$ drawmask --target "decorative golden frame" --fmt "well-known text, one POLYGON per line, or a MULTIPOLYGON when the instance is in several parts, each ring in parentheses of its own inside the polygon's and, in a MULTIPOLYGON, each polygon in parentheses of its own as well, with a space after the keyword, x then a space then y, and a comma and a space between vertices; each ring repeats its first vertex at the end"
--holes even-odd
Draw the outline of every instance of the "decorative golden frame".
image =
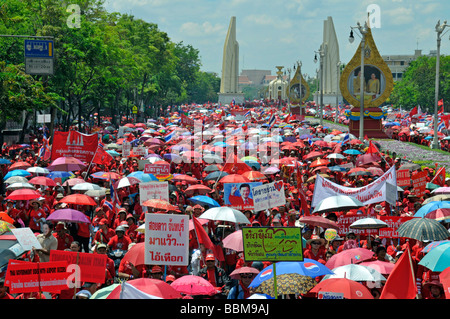
POLYGON ((308 98, 310 94, 310 90, 309 86, 303 77, 302 74, 298 74, 300 73, 300 69, 298 66, 293 77, 290 81, 288 86, 286 89, 286 96, 288 96, 291 104, 299 104, 300 100, 300 99, 297 98, 291 99, 290 91, 293 86, 299 83, 299 75, 301 78, 301 83, 305 88, 305 94, 302 98, 302 103, 306 101, 308 98))

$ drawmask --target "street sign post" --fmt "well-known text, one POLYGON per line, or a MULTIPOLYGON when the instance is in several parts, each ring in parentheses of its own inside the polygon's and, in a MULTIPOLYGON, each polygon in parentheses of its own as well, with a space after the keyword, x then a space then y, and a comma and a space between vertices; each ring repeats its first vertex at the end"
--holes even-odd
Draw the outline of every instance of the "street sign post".
POLYGON ((53 63, 54 61, 54 44, 52 40, 30 40, 26 39, 24 42, 25 71, 27 74, 42 75, 53 75, 54 71, 53 63))

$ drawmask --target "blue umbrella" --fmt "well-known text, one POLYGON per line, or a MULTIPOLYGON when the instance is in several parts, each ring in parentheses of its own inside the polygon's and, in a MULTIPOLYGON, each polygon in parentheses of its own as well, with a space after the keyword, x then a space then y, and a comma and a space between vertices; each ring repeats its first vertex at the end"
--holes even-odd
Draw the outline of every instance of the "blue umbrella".
MULTIPOLYGON (((320 276, 334 273, 324 265, 317 261, 308 258, 304 258, 304 262, 276 262, 276 275, 289 274, 298 274, 314 278, 320 276)), ((253 280, 249 287, 254 288, 258 287, 263 281, 273 278, 273 264, 272 264, 261 271, 253 280)))
POLYGON ((348 170, 346 168, 336 165, 337 166, 332 166, 328 168, 332 171, 345 172, 348 170))
POLYGON ((7 173, 4 177, 4 181, 5 180, 13 176, 20 176, 24 177, 32 175, 31 174, 31 173, 25 170, 20 169, 16 169, 16 170, 11 171, 7 173))
POLYGON ((432 136, 428 136, 424 138, 426 139, 424 140, 430 140, 434 138, 432 136))
POLYGON ((355 149, 350 149, 343 151, 343 153, 351 155, 357 155, 362 154, 361 152, 355 149))
POLYGON ((198 195, 187 199, 197 204, 203 205, 207 205, 211 207, 220 207, 220 205, 218 202, 211 198, 207 196, 203 195, 198 195))
POLYGON ((139 179, 143 182, 158 181, 158 179, 152 174, 148 174, 141 171, 136 171, 127 175, 127 177, 134 177, 139 179))
POLYGON ((441 272, 448 268, 450 261, 450 245, 444 244, 434 248, 423 257, 419 263, 421 265, 429 269, 434 272, 441 272))
POLYGON ((229 174, 223 171, 216 171, 207 175, 204 179, 206 181, 211 180, 215 180, 219 178, 219 177, 221 178, 229 174))
POLYGON ((433 201, 429 203, 424 205, 415 213, 413 217, 426 217, 427 214, 438 209, 446 209, 450 208, 450 202, 448 201, 433 201))
POLYGON ((70 172, 62 171, 53 171, 46 176, 52 179, 59 178, 61 178, 61 179, 65 178, 73 176, 74 175, 70 172))
POLYGON ((250 160, 244 160, 244 164, 245 163, 249 166, 251 167, 255 167, 258 171, 261 167, 260 164, 258 162, 250 160))
POLYGON ((7 165, 11 164, 10 160, 2 158, 0 158, 0 165, 7 165))
POLYGON ((227 147, 228 145, 227 143, 223 142, 217 142, 213 144, 214 146, 223 147, 227 147))
POLYGON ((113 156, 119 156, 121 155, 117 152, 113 150, 107 150, 106 152, 113 156))
POLYGON ((176 161, 181 161, 182 158, 178 155, 174 153, 166 153, 168 154, 164 154, 163 157, 165 159, 167 159, 171 161, 178 162, 176 161))
POLYGON ((440 241, 435 241, 430 243, 422 249, 422 253, 427 253, 431 251, 433 249, 441 245, 448 244, 450 244, 450 241, 448 240, 442 240, 440 241))

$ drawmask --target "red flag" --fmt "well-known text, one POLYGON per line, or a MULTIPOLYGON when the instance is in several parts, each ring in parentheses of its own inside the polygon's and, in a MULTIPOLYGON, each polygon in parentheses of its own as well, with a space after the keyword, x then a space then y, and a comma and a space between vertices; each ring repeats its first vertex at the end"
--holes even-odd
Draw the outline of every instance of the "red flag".
POLYGON ((441 167, 436 173, 436 174, 430 182, 432 183, 440 186, 443 187, 445 186, 445 182, 446 174, 445 167, 441 167))
POLYGON ((450 299, 450 267, 447 267, 446 269, 439 274, 440 281, 443 285, 446 298, 446 299, 450 299))
POLYGON ((106 152, 103 148, 99 147, 96 152, 91 162, 102 165, 107 165, 113 161, 114 159, 110 154, 106 152))
POLYGON ((369 146, 366 152, 366 154, 375 153, 375 154, 380 152, 379 151, 379 150, 372 141, 369 141, 369 146))
POLYGON ((199 244, 202 244, 208 249, 214 250, 214 245, 203 227, 196 217, 192 215, 193 222, 198 240, 199 244))
POLYGON ((386 282, 381 294, 380 299, 416 299, 417 290, 411 257, 409 247, 405 251, 396 263, 394 268, 390 274, 386 282))
POLYGON ((288 123, 290 119, 291 115, 291 113, 289 113, 283 121, 284 123, 288 123))
POLYGON ((418 114, 418 110, 417 106, 415 107, 410 111, 409 116, 411 117, 416 114, 418 114))
POLYGON ((443 106, 444 104, 443 99, 442 99, 438 101, 438 106, 443 106))
POLYGON ((443 114, 444 112, 444 107, 443 104, 438 112, 438 114, 443 114))
POLYGON ((236 155, 232 154, 230 154, 227 159, 225 164, 223 166, 223 171, 229 174, 241 174, 247 171, 251 171, 252 170, 249 165, 248 165, 237 157, 236 155))

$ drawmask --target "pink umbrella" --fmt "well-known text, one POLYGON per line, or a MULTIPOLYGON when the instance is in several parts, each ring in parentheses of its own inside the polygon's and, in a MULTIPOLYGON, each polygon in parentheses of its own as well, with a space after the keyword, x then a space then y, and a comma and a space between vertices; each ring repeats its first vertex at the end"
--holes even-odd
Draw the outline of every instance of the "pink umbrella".
POLYGON ((370 250, 363 248, 353 248, 351 249, 347 249, 332 256, 327 262, 325 266, 331 269, 350 264, 356 264, 367 260, 373 258, 374 252, 370 250))
POLYGON ((122 285, 130 285, 132 286, 142 293, 153 299, 178 299, 182 298, 181 294, 172 287, 167 283, 163 281, 158 279, 144 278, 136 278, 138 279, 127 280, 122 284, 113 289, 106 299, 127 299, 131 298, 135 299, 134 295, 126 297, 128 296, 124 294, 122 296, 121 292, 123 288, 122 285))
POLYGON ((430 192, 434 195, 437 194, 450 194, 450 187, 441 187, 437 188, 430 192))
POLYGON ((61 185, 64 186, 74 186, 81 183, 85 183, 86 181, 82 178, 71 178, 67 180, 61 185))
POLYGON ((35 185, 51 186, 56 186, 56 182, 54 181, 50 178, 43 176, 38 176, 29 180, 29 183, 35 185))
POLYGON ((191 275, 186 275, 179 278, 172 282, 171 286, 177 291, 184 294, 191 295, 214 295, 218 293, 218 291, 210 282, 203 278, 199 276, 191 275))
POLYGON ((223 239, 222 241, 223 245, 224 248, 228 248, 236 251, 239 252, 243 251, 243 239, 242 230, 237 230, 223 239))
POLYGON ((253 267, 240 267, 231 272, 230 274, 230 278, 235 279, 240 279, 240 274, 246 274, 251 273, 255 274, 255 276, 259 274, 260 272, 259 270, 253 267))
POLYGON ((6 197, 6 199, 17 200, 26 200, 35 199, 41 197, 41 194, 37 191, 29 189, 20 189, 13 191, 11 194, 6 197))
MULTIPOLYGON (((197 220, 199 221, 201 225, 203 225, 207 224, 210 220, 206 219, 198 218, 197 220)), ((193 231, 194 230, 194 226, 193 221, 191 218, 189 221, 189 231, 193 231)))
POLYGON ((52 171, 77 171, 86 167, 86 165, 75 157, 59 157, 52 162, 50 166, 46 168, 52 171))
POLYGON ((366 266, 376 270, 381 273, 381 274, 386 275, 390 274, 395 266, 395 264, 394 263, 377 260, 373 261, 368 261, 360 263, 359 265, 366 266))
POLYGON ((56 221, 72 222, 77 223, 86 223, 90 224, 91 222, 87 216, 83 213, 80 211, 73 209, 60 209, 56 210, 47 217, 47 220, 56 221))

